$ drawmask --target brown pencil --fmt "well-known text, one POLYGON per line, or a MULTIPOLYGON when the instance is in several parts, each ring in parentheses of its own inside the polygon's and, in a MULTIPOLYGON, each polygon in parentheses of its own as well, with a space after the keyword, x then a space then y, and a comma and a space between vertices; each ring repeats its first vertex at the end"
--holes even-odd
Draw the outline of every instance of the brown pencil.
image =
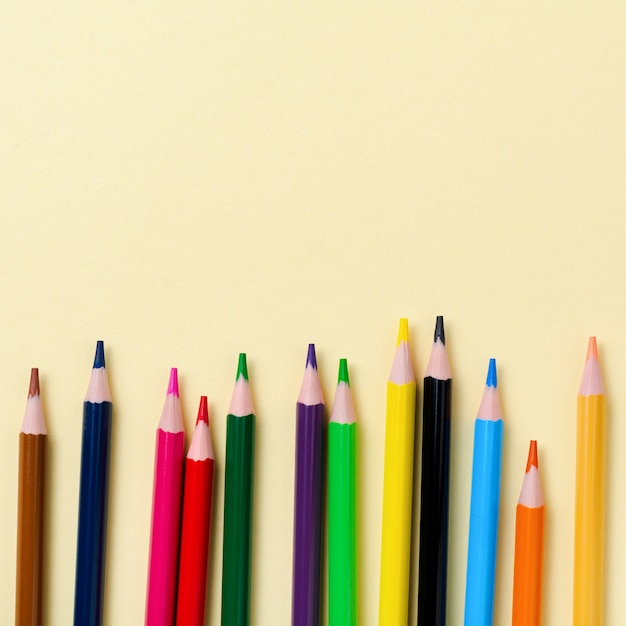
POLYGON ((42 609, 42 581, 45 465, 47 432, 40 397, 38 369, 32 368, 27 404, 19 439, 19 456, 17 546, 16 601, 16 626, 37 626, 41 625, 42 609))

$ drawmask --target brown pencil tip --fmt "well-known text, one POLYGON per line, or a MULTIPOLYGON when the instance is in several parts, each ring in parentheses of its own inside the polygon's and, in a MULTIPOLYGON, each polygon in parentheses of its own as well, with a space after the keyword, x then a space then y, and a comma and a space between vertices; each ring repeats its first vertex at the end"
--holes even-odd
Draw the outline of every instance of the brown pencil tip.
POLYGON ((39 379, 38 368, 32 368, 31 373, 29 387, 28 397, 32 397, 40 394, 40 388, 39 379))
POLYGON ((538 461, 537 444, 537 440, 531 440, 527 464, 526 469, 526 473, 530 471, 532 465, 533 466, 538 469, 538 461))
POLYGON ((596 337, 594 336, 589 337, 587 356, 586 355, 586 360, 589 360, 592 356, 598 361, 598 353, 596 337))

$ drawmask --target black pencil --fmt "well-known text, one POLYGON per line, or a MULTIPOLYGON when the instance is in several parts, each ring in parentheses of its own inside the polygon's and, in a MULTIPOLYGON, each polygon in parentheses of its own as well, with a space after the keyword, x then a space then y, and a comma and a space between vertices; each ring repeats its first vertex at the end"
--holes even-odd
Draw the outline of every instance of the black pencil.
POLYGON ((424 381, 420 533, 418 599, 418 624, 433 626, 445 625, 446 601, 449 489, 451 405, 451 372, 446 350, 443 317, 437 316, 434 341, 426 371, 424 381))

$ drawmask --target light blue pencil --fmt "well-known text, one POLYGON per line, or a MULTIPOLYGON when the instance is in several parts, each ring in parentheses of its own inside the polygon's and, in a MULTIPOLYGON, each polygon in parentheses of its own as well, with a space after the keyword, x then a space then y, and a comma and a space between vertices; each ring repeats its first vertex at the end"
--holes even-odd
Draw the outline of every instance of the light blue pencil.
POLYGON ((496 359, 490 359, 486 385, 475 423, 468 551, 464 626, 493 626, 498 521, 502 452, 503 419, 497 386, 496 359))

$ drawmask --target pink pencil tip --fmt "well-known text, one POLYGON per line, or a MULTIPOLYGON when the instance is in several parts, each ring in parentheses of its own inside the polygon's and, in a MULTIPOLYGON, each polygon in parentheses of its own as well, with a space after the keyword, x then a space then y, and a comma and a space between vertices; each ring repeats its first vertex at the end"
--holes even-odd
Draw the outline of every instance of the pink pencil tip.
POLYGON ((594 336, 589 337, 588 348, 586 359, 587 360, 593 357, 598 361, 598 353, 596 337, 594 336))
POLYGON ((526 470, 526 473, 530 471, 532 465, 538 469, 538 461, 537 444, 537 440, 531 440, 530 445, 528 458, 526 470))
POLYGON ((168 395, 173 394, 177 397, 179 397, 179 390, 177 369, 176 367, 171 368, 168 389, 167 391, 168 395))
POLYGON ((207 396, 201 396, 199 409, 198 410, 198 414, 196 424, 203 420, 208 426, 209 422, 208 403, 207 396))

